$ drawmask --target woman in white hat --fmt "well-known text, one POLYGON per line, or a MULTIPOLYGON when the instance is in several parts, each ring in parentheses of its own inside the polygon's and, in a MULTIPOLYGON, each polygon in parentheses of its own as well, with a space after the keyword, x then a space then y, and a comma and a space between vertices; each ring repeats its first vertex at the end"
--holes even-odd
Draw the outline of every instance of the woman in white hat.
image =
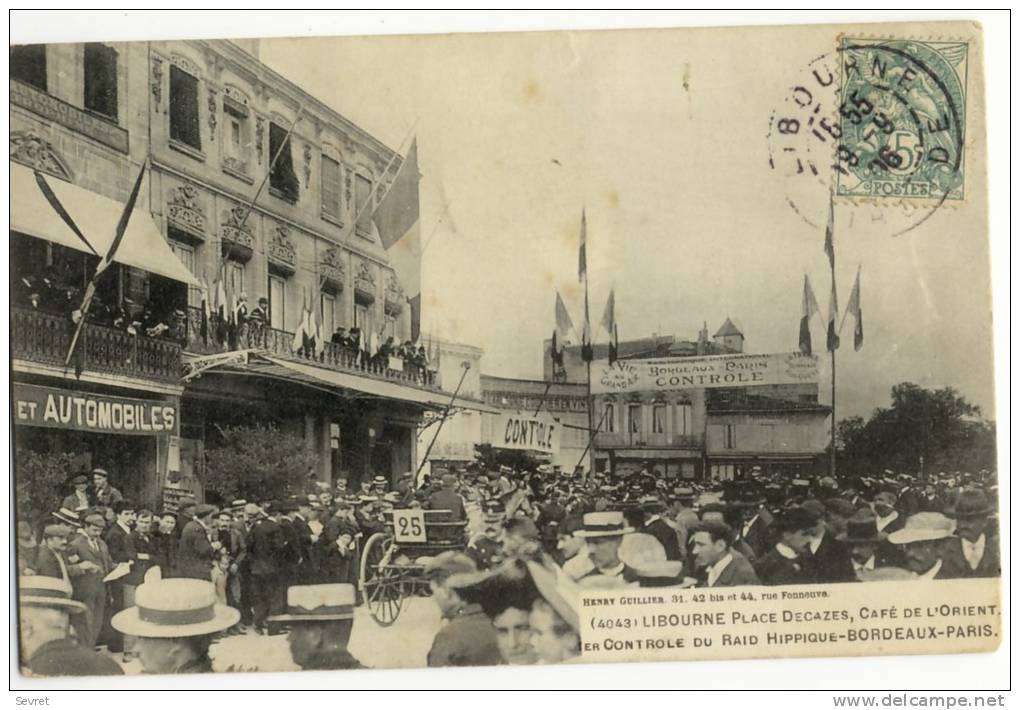
POLYGON ((122 633, 138 637, 135 649, 146 673, 199 673, 212 671, 209 649, 214 634, 230 628, 239 621, 240 611, 218 603, 212 582, 183 578, 173 578, 147 582, 136 588, 135 605, 116 614, 111 621, 113 628, 122 633))

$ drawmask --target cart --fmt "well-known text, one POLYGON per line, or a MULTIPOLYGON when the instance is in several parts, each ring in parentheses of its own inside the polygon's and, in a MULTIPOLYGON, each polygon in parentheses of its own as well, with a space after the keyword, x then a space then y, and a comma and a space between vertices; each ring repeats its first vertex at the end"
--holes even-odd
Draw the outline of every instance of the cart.
POLYGON ((429 594, 429 586, 423 575, 424 567, 419 558, 434 556, 449 550, 463 550, 466 546, 466 521, 449 521, 452 512, 444 510, 398 509, 387 516, 387 530, 371 534, 362 546, 359 571, 359 591, 372 617, 381 627, 394 624, 402 609, 405 598, 429 594))

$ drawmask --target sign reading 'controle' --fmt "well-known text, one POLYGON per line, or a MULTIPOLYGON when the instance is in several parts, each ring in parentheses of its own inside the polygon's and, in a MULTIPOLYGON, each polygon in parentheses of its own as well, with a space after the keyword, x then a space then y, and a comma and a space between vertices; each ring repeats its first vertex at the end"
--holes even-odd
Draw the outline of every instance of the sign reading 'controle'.
POLYGON ((173 432, 177 419, 177 407, 165 401, 153 401, 122 397, 115 397, 83 392, 67 391, 46 387, 14 383, 13 400, 15 423, 24 425, 98 432, 137 435, 149 435, 173 432))
POLYGON ((500 448, 533 451, 552 454, 558 454, 560 447, 560 427, 558 422, 546 417, 531 417, 526 415, 506 413, 500 416, 496 424, 496 433, 499 437, 494 444, 500 448))

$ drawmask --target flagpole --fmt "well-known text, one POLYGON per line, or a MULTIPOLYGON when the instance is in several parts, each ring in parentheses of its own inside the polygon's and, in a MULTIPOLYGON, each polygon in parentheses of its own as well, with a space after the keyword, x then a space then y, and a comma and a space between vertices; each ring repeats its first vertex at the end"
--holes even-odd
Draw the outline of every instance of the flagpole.
MULTIPOLYGON (((594 451, 591 445, 593 440, 593 407, 591 387, 591 361, 594 356, 594 347, 590 322, 589 299, 589 284, 587 259, 586 233, 585 236, 585 268, 584 272, 585 286, 585 326, 589 341, 588 345, 590 357, 586 358, 586 390, 588 417, 588 427, 589 443, 587 448, 588 460, 588 476, 594 472, 594 451)), ((581 479, 587 482, 587 475, 581 479)))
POLYGON ((415 476, 416 480, 429 456, 446 420, 459 392, 468 372, 471 367, 471 363, 465 360, 462 364, 463 371, 457 386, 454 391, 450 401, 445 408, 436 431, 426 450, 425 454, 417 468, 415 476))

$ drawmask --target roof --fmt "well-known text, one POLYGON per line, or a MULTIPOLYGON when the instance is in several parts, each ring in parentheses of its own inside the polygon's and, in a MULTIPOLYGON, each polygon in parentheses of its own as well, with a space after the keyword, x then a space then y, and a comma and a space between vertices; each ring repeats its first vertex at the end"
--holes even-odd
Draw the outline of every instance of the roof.
POLYGON ((729 317, 727 317, 722 325, 713 337, 720 337, 737 336, 744 337, 742 332, 735 326, 729 317))
POLYGON ((808 413, 827 414, 831 411, 830 407, 814 401, 790 400, 762 395, 750 394, 745 391, 726 389, 706 390, 706 409, 709 414, 738 413, 808 413))

